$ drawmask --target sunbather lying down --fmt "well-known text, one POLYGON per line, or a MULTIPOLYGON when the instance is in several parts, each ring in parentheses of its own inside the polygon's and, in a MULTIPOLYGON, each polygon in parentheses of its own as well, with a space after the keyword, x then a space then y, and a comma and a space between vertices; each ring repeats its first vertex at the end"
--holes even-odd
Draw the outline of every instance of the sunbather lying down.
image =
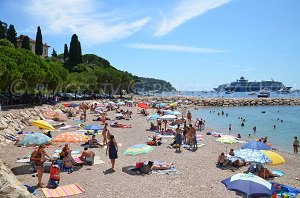
POLYGON ((151 170, 165 170, 169 169, 174 165, 173 162, 169 163, 169 164, 163 161, 160 161, 158 160, 154 162, 151 168, 151 170))
POLYGON ((131 125, 129 125, 121 124, 116 121, 114 123, 113 121, 110 125, 111 127, 118 128, 132 128, 131 125))

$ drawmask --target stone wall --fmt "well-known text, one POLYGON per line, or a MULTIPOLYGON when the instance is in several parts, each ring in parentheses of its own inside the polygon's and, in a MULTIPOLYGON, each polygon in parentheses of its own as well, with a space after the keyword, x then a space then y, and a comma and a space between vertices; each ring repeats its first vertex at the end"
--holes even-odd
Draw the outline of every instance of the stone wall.
POLYGON ((21 183, 17 180, 15 176, 7 166, 5 165, 4 164, 2 160, 0 160, 0 197, 3 198, 33 198, 36 196, 31 195, 27 190, 25 187, 23 187, 21 183))
POLYGON ((29 126, 34 120, 45 119, 42 113, 45 107, 34 107, 36 108, 18 110, 14 110, 6 112, 4 111, 0 112, 0 146, 6 144, 10 142, 9 140, 5 140, 5 136, 10 134, 14 134, 18 131, 24 130, 25 126, 29 126))

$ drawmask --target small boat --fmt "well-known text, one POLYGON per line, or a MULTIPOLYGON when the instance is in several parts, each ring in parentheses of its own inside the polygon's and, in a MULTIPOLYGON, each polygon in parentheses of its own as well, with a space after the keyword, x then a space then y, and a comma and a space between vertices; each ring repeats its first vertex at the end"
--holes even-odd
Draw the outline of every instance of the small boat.
POLYGON ((249 93, 247 94, 249 95, 256 95, 256 92, 251 92, 249 93))
POLYGON ((270 96, 270 91, 269 91, 265 89, 263 89, 263 90, 259 92, 257 96, 259 97, 257 98, 269 98, 270 96))
POLYGON ((278 94, 288 94, 292 93, 290 89, 293 87, 284 87, 277 91, 278 94))

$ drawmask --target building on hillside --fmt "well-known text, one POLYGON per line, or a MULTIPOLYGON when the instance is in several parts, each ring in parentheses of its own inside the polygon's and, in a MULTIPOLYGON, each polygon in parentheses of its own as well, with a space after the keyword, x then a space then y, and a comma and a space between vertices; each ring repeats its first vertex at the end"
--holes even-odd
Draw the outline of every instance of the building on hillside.
MULTIPOLYGON (((46 43, 44 44, 43 45, 43 52, 42 57, 48 57, 48 49, 50 46, 46 43)), ((17 39, 17 47, 20 48, 21 48, 23 39, 26 35, 20 35, 17 39)), ((35 53, 35 42, 36 44, 35 40, 32 40, 31 38, 29 38, 30 48, 33 53, 35 53)))

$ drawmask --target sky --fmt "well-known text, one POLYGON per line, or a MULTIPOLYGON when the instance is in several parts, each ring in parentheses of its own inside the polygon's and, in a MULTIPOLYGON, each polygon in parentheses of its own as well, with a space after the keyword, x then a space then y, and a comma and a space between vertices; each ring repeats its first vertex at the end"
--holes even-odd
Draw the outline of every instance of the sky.
POLYGON ((242 76, 250 80, 275 80, 282 81, 285 85, 300 89, 300 11, 300 0, 155 0, 148 1, 134 0, 58 0, 0 0, 0 20, 15 26, 18 35, 23 34, 35 39, 37 26, 41 27, 44 42, 51 46, 48 53, 51 53, 53 47, 58 53, 62 53, 65 42, 69 45, 72 34, 76 33, 81 43, 83 54, 92 53, 107 59, 115 67, 139 76, 158 78, 171 82, 173 86, 179 90, 211 90, 221 84, 234 81, 242 76))

